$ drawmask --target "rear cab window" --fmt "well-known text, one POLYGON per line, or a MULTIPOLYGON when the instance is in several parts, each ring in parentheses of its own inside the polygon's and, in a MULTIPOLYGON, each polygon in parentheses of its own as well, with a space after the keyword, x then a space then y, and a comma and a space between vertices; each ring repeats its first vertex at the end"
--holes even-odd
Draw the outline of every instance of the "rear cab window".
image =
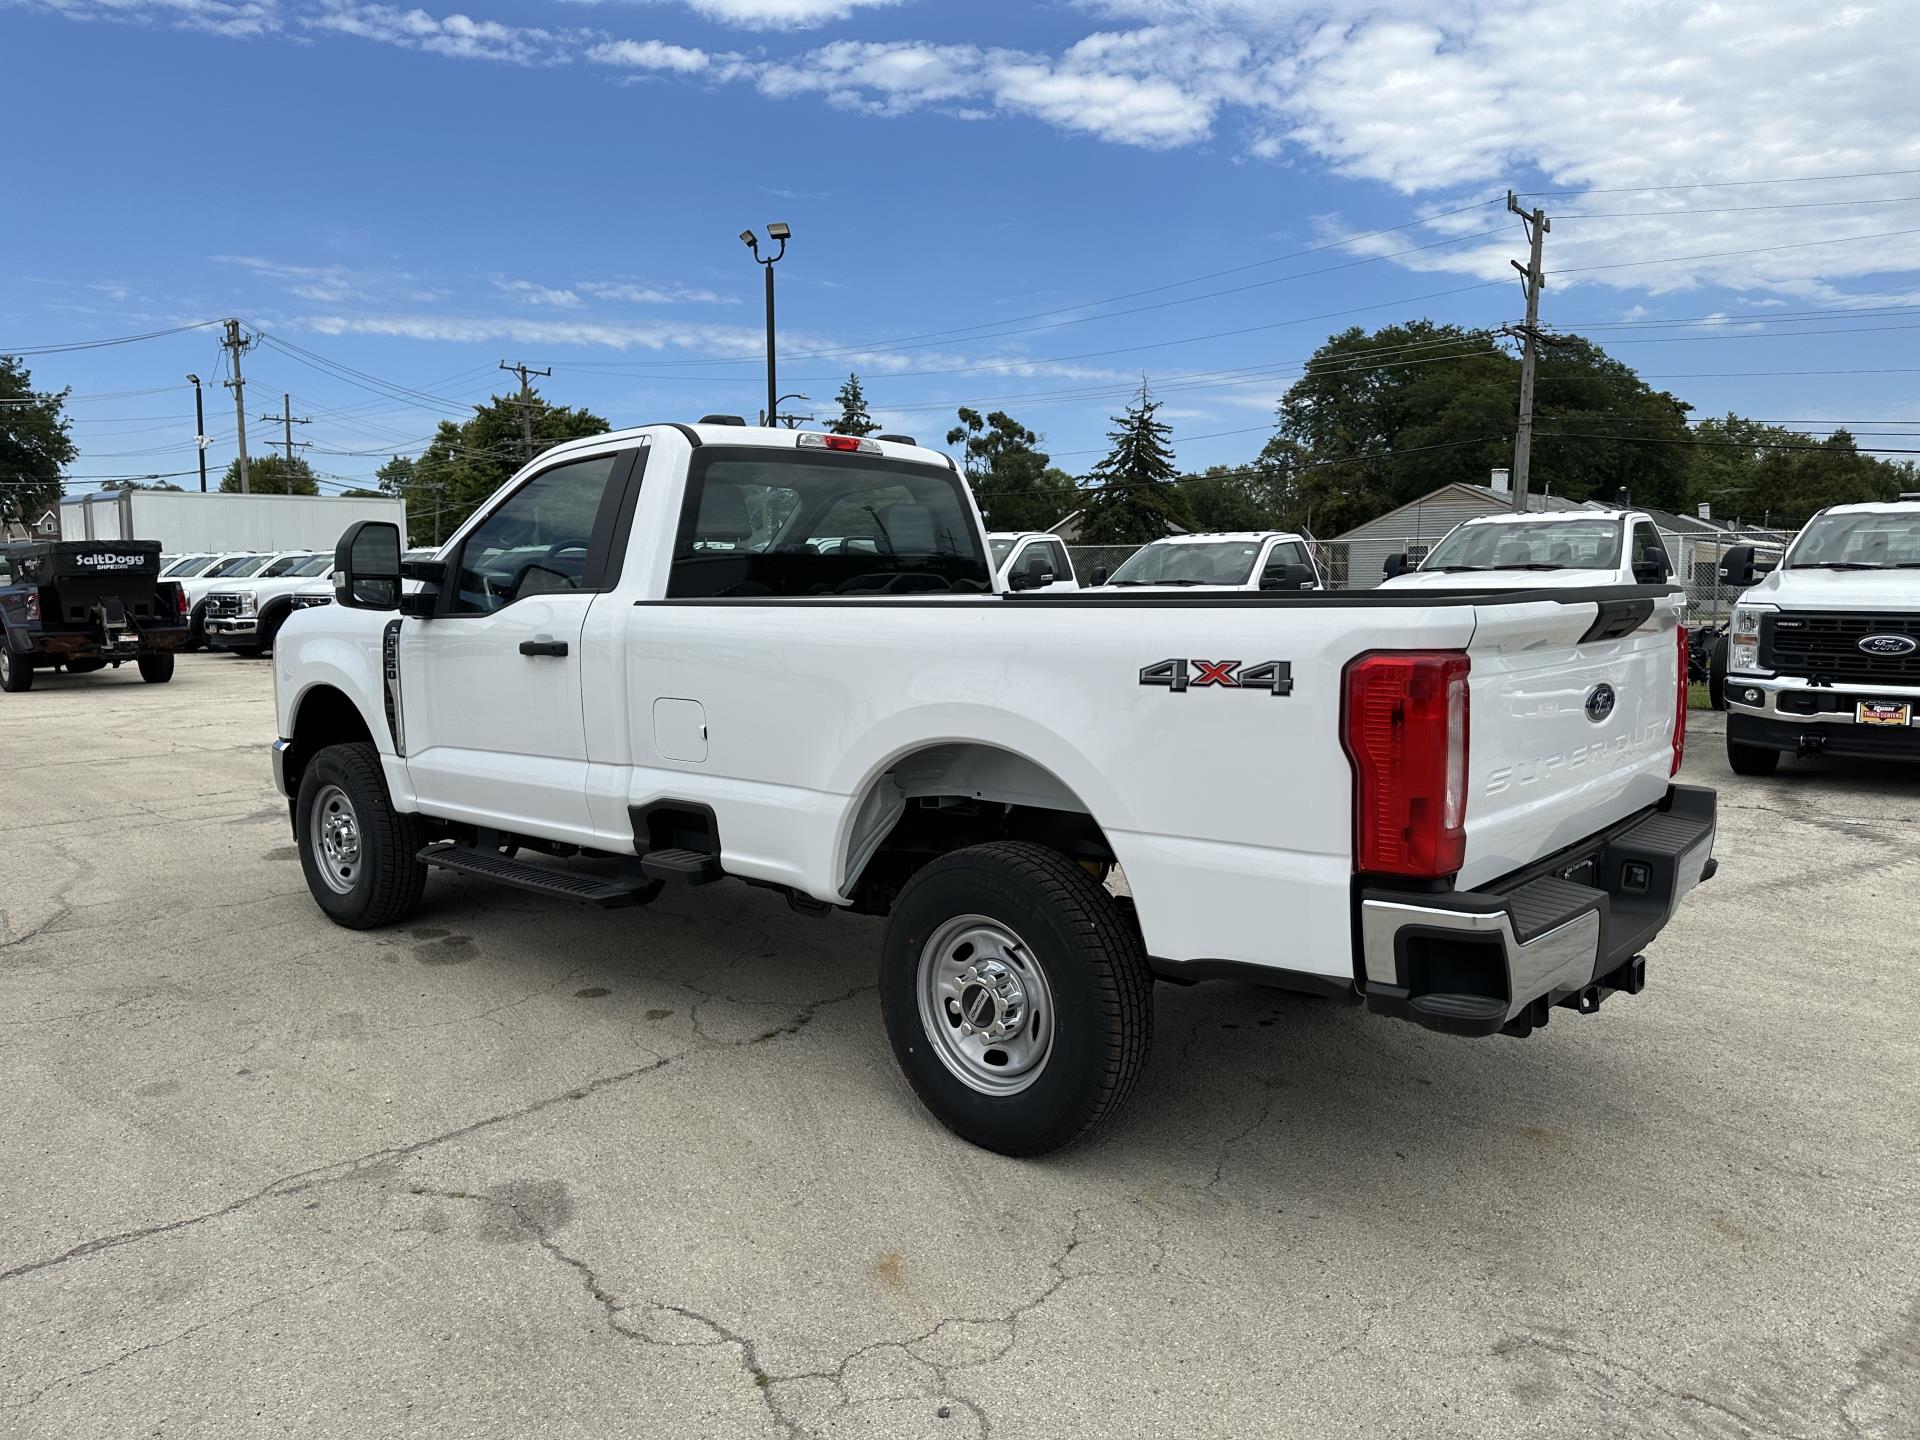
POLYGON ((990 567, 957 475, 949 469, 878 455, 792 451, 783 448, 703 446, 692 459, 668 586, 668 599, 723 597, 819 597, 991 592, 990 567))

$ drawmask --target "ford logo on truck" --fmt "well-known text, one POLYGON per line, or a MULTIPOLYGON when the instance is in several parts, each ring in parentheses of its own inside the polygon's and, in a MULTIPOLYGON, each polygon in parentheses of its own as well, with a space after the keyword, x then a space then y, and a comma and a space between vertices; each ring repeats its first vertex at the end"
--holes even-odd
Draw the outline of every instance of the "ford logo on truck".
POLYGON ((1906 635, 1878 634, 1863 637, 1856 643, 1861 651, 1873 656, 1901 656, 1909 654, 1920 648, 1920 642, 1906 635))

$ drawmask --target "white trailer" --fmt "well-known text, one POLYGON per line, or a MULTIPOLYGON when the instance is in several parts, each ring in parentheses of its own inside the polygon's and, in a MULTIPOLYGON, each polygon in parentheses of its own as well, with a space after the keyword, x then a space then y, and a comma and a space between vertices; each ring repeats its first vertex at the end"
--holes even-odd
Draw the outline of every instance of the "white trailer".
POLYGON ((405 530, 405 504, 401 499, 337 496, 246 495, 220 492, 136 490, 95 493, 63 500, 60 513, 61 537, 70 540, 158 540, 166 554, 250 551, 330 550, 347 527, 364 519, 391 522, 405 530))

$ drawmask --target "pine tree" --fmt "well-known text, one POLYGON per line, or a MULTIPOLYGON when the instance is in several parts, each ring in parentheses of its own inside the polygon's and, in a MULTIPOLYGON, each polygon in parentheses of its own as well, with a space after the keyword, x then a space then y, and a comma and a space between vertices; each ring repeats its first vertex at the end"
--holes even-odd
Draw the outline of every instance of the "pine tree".
POLYGON ((841 415, 828 427, 831 433, 853 436, 868 436, 879 428, 868 411, 862 386, 856 373, 850 373, 847 380, 840 388, 835 397, 841 408, 841 415))
POLYGON ((1137 397, 1114 422, 1116 428, 1108 433, 1114 449, 1092 471, 1097 485, 1090 493, 1078 531, 1079 544, 1144 544, 1193 523, 1186 499, 1175 483, 1176 469, 1168 439, 1171 427, 1155 418, 1160 402, 1152 399, 1144 377, 1137 397))

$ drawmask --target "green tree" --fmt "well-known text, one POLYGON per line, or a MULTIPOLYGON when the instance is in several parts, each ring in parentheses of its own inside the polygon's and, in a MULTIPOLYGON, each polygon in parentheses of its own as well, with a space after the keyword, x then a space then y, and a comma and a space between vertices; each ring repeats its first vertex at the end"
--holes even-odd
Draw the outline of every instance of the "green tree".
POLYGON ((28 527, 49 509, 57 510, 62 492, 60 472, 73 461, 77 450, 70 438, 63 406, 69 391, 38 393, 33 390, 29 371, 20 359, 0 354, 0 536, 5 534, 9 524, 28 527))
POLYGON ((386 492, 379 489, 369 489, 358 487, 352 487, 341 490, 338 494, 339 498, 386 498, 386 492))
POLYGON ((1200 532, 1281 529, 1281 501, 1265 468, 1256 464, 1244 466, 1213 466, 1201 474, 1182 477, 1177 483, 1192 515, 1195 529, 1200 532))
POLYGON ((1092 472, 1096 487, 1087 492, 1085 511, 1078 528, 1078 543, 1093 545, 1143 543, 1168 535, 1174 527, 1191 528, 1194 519, 1179 487, 1174 483, 1175 465, 1168 439, 1170 427, 1155 418, 1160 402, 1153 400, 1144 378, 1136 399, 1114 421, 1115 428, 1108 433, 1114 447, 1092 472))
MULTIPOLYGON (((284 457, 269 455, 249 458, 249 492, 256 494, 318 495, 320 491, 310 465, 303 457, 295 457, 290 464, 284 457)), ((241 489, 238 460, 231 461, 218 487, 222 493, 239 493, 241 489)))
POLYGON ((524 402, 519 394, 492 398, 463 422, 442 421, 433 440, 418 457, 395 457, 380 467, 376 477, 383 492, 407 500, 410 544, 436 543, 455 528, 529 460, 522 417, 532 429, 535 454, 565 440, 604 433, 611 428, 605 419, 584 409, 552 405, 535 391, 524 402))
MULTIPOLYGON (((1420 320, 1368 332, 1357 327, 1333 336, 1317 350, 1279 405, 1280 436, 1297 448, 1292 503, 1301 511, 1311 506, 1313 527, 1319 534, 1336 534, 1450 482, 1486 485, 1491 468, 1510 465, 1518 402, 1520 361, 1488 333, 1420 320)), ((1675 510, 1686 503, 1688 460, 1687 404, 1670 394, 1653 390, 1629 368, 1580 336, 1555 336, 1540 359, 1530 488, 1576 499, 1610 499, 1624 486, 1638 502, 1675 510)))
POLYGON ((1861 453, 1847 430, 1837 430, 1821 441, 1803 433, 1730 414, 1708 418, 1694 427, 1686 483, 1691 500, 1712 502, 1717 517, 1788 526, 1798 525, 1825 505, 1891 499, 1914 485, 1914 468, 1861 453))
POLYGON ((1037 448, 1041 438, 1000 410, 982 417, 978 411, 962 406, 957 413, 961 423, 948 430, 946 444, 963 446, 963 469, 990 530, 1045 530, 1064 518, 1078 503, 1078 490, 1070 476, 1049 464, 1049 455, 1037 448))
POLYGON ((880 428, 868 411, 863 389, 857 374, 851 372, 836 394, 835 399, 841 408, 841 413, 829 426, 830 432, 843 435, 868 436, 880 428))

